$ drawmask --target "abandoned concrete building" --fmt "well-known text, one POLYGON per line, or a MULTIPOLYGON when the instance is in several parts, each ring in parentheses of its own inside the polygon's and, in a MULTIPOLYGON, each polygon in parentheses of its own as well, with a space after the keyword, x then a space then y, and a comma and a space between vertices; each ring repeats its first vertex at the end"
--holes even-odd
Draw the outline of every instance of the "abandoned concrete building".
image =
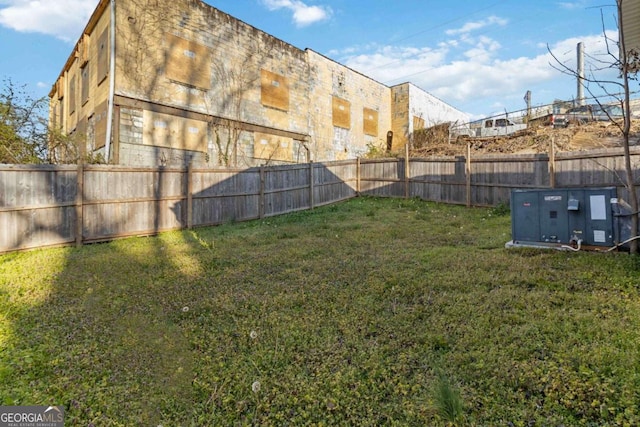
POLYGON ((467 122, 466 115, 410 83, 389 87, 309 49, 301 50, 198 0, 101 0, 80 37, 50 93, 50 123, 65 133, 76 136, 85 153, 101 154, 108 163, 136 166, 183 166, 191 162, 198 167, 232 166, 243 167, 267 164, 350 159, 362 156, 373 147, 386 150, 388 133, 393 131, 392 150, 402 149, 416 129, 446 122, 467 122))

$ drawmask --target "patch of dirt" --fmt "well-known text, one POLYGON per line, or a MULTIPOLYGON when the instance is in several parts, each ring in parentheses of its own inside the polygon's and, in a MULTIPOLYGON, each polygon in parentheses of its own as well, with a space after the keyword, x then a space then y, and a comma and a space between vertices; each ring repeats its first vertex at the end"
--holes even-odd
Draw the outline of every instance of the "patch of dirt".
MULTIPOLYGON (((444 156, 466 156, 467 143, 471 144, 472 153, 483 154, 499 153, 504 154, 525 154, 548 153, 550 149, 550 144, 553 139, 557 152, 579 151, 608 148, 622 147, 622 131, 615 123, 607 122, 593 122, 585 124, 572 124, 568 127, 555 129, 548 125, 538 125, 517 135, 505 137, 477 138, 461 137, 454 141, 448 142, 448 132, 444 131, 441 125, 420 131, 419 139, 414 137, 414 147, 411 151, 411 157, 444 156)), ((640 145, 640 120, 633 120, 631 128, 631 145, 640 145)))

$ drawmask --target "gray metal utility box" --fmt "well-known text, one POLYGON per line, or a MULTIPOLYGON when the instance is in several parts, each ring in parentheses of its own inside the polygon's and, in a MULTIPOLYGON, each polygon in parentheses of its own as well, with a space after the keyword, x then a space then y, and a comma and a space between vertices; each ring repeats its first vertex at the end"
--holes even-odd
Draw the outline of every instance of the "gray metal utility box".
POLYGON ((512 241, 506 245, 511 246, 574 247, 588 246, 603 247, 612 247, 619 243, 624 231, 620 219, 620 208, 615 187, 582 189, 576 188, 560 189, 511 190, 512 241))

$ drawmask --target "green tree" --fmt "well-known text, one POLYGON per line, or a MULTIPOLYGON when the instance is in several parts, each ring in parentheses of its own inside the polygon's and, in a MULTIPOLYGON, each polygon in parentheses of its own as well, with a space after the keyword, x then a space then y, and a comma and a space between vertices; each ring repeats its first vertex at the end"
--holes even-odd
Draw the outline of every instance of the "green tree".
POLYGON ((5 79, 0 90, 0 163, 41 163, 47 161, 47 144, 48 136, 46 114, 48 104, 46 98, 37 99, 28 94, 25 86, 18 86, 9 79, 5 79))

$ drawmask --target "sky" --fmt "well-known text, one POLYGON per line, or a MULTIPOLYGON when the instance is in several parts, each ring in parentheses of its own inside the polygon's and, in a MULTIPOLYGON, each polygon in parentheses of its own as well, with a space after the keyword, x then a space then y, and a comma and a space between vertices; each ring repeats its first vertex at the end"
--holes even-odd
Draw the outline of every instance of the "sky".
MULTIPOLYGON (((205 2, 300 49, 308 48, 332 59, 389 86, 409 81, 475 119, 504 112, 516 112, 526 108, 525 95, 530 90, 533 107, 547 105, 558 99, 573 100, 577 92, 576 78, 558 70, 564 66, 576 70, 576 46, 580 41, 584 44, 586 77, 602 80, 618 80, 608 51, 615 55, 617 35, 615 0, 396 0, 206 0, 205 2)), ((96 5, 99 0, 0 0, 0 80, 10 79, 14 84, 22 85, 35 96, 47 96, 96 5)), ((605 93, 597 84, 590 83, 589 88, 596 97, 605 93)), ((609 93, 619 90, 609 87, 609 93)))

